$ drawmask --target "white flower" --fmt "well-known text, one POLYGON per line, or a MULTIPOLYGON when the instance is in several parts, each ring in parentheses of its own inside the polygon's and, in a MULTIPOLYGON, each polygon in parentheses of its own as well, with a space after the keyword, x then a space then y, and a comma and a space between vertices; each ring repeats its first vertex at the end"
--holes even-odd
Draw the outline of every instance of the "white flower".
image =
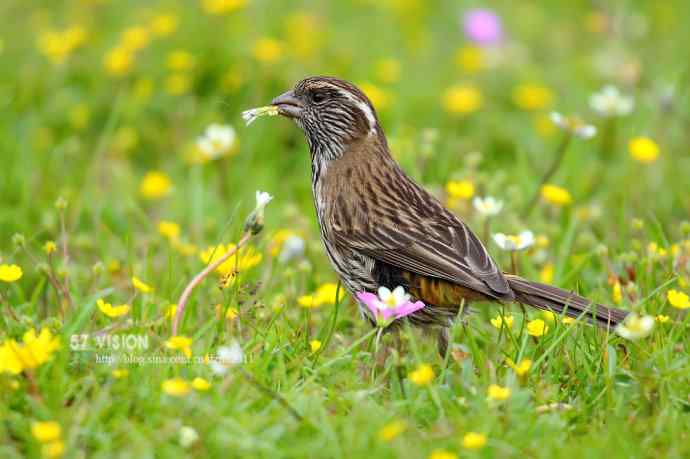
POLYGON ((501 233, 497 233, 493 235, 493 238, 496 243, 502 250, 511 251, 518 251, 523 250, 531 246, 536 242, 533 234, 530 230, 526 230, 517 235, 508 235, 501 233))
POLYGON ((211 360, 209 364, 213 372, 219 375, 224 375, 231 366, 238 365, 244 362, 244 354, 241 347, 237 341, 233 341, 229 346, 223 346, 218 349, 217 358, 211 360))
POLYGON ((552 112, 550 115, 551 121, 563 130, 583 139, 588 139, 594 137, 597 131, 595 126, 586 123, 582 120, 576 117, 567 117, 557 112, 552 112))
POLYGON ((654 317, 649 315, 640 316, 635 313, 630 313, 623 322, 617 325, 615 330, 618 335, 629 340, 635 340, 643 338, 649 335, 653 330, 655 323, 654 317))
POLYGON ((484 217, 491 217, 496 215, 501 212, 503 206, 503 202, 492 197, 488 196, 483 198, 475 197, 472 202, 475 209, 484 217))
POLYGON ((598 92, 591 95, 589 103, 590 107, 598 114, 605 117, 624 116, 629 114, 633 110, 634 104, 634 99, 630 96, 623 96, 615 86, 607 85, 598 92))
POLYGON ((271 116, 275 116, 279 114, 278 106, 267 106, 250 109, 242 112, 242 116, 247 126, 249 125, 259 117, 266 115, 271 116))
POLYGON ((197 147, 205 158, 211 160, 216 159, 228 154, 235 145, 236 141, 236 134, 232 126, 226 125, 212 124, 206 128, 203 135, 197 139, 197 147))
POLYGON ((305 245, 305 241, 298 236, 293 235, 284 241, 283 245, 278 258, 280 262, 286 262, 293 259, 302 257, 304 253, 305 245))
POLYGON ((405 289, 401 286, 397 286, 393 291, 383 286, 379 288, 377 293, 381 303, 386 307, 394 308, 403 304, 410 300, 410 295, 405 293, 405 289))
POLYGON ((273 198, 269 193, 260 191, 256 191, 256 210, 259 211, 263 211, 263 210, 266 206, 273 198))
POLYGON ((179 430, 178 435, 179 443, 183 448, 187 448, 191 446, 199 439, 199 435, 195 429, 189 426, 182 426, 179 430))

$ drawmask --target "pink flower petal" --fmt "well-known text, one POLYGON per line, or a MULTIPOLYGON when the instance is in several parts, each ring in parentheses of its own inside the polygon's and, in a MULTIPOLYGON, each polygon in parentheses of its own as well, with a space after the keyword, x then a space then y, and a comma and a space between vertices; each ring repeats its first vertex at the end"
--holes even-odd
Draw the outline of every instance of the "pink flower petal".
POLYGON ((360 301, 366 305, 375 317, 377 317, 380 310, 378 306, 379 301, 378 296, 372 293, 366 292, 357 292, 356 296, 360 301))
POLYGON ((418 301, 414 303, 409 301, 401 305, 393 310, 395 315, 396 319, 407 316, 425 307, 425 305, 422 301, 418 301))

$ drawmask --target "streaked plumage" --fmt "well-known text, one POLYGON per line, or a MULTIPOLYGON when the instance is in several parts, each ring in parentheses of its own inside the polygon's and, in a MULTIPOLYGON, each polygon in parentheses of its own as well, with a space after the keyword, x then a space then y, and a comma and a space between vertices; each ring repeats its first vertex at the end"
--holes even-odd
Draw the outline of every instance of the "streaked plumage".
MULTIPOLYGON (((428 306, 408 318, 414 325, 447 327, 463 301, 484 300, 503 302, 515 301, 575 317, 587 310, 598 324, 616 324, 625 317, 625 312, 598 305, 591 311, 589 301, 570 292, 503 273, 480 241, 469 228, 434 197, 406 175, 392 157, 372 104, 364 94, 352 84, 330 77, 312 77, 299 82, 294 89, 273 100, 283 115, 294 119, 305 133, 311 151, 313 195, 323 242, 333 266, 351 293, 362 291, 375 292, 380 285, 392 288, 401 284, 417 300, 423 301, 428 306)), ((367 314, 367 308, 361 307, 362 314, 367 314)))

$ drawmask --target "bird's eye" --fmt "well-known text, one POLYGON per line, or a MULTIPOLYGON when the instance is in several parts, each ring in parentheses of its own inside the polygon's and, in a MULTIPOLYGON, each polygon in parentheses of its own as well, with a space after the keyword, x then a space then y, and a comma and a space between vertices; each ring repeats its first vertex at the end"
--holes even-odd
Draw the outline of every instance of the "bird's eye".
POLYGON ((320 92, 313 92, 311 96, 313 102, 318 103, 325 101, 326 95, 320 92))

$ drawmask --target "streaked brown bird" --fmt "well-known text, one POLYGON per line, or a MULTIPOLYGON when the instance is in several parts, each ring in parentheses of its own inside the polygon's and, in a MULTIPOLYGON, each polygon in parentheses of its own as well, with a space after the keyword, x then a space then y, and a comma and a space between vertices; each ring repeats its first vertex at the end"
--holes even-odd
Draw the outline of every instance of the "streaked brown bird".
MULTIPOLYGON (((427 306, 407 318, 413 325, 438 328, 439 332, 439 351, 444 355, 447 347, 447 330, 462 304, 470 301, 517 302, 572 317, 585 317, 602 327, 614 326, 625 318, 626 312, 596 304, 574 293, 502 272, 479 239, 461 220, 448 210, 432 195, 409 178, 392 157, 373 105, 364 93, 351 83, 332 77, 316 76, 303 79, 291 90, 272 100, 281 115, 293 119, 305 134, 311 153, 313 195, 323 242, 331 262, 349 292, 376 292, 381 285, 392 289, 401 284, 411 295, 413 300, 422 300, 427 306)), ((359 311, 374 324, 375 320, 361 303, 359 311)))

